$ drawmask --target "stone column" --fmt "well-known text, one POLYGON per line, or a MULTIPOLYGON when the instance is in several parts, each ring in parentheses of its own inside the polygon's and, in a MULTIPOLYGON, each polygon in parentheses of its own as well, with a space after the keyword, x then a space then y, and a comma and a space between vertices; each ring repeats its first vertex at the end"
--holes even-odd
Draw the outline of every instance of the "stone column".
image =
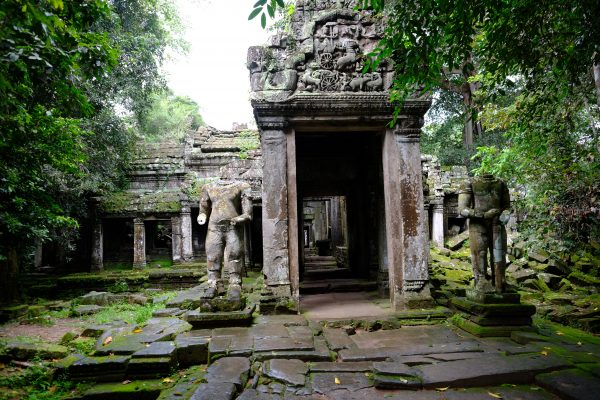
POLYGON ((428 285, 428 233, 425 219, 420 152, 420 129, 423 118, 411 117, 399 121, 397 128, 387 129, 383 148, 385 202, 387 227, 388 262, 390 279, 390 293, 395 309, 404 309, 429 305, 431 301, 428 285))
POLYGON ((103 227, 102 222, 99 220, 95 222, 92 234, 91 264, 90 270, 93 272, 103 271, 103 227))
POLYGON ((442 248, 444 247, 445 232, 444 223, 444 207, 443 198, 435 198, 432 202, 433 211, 432 222, 432 241, 437 247, 442 248))
POLYGON ((134 242, 133 251, 134 249, 133 268, 136 269, 143 269, 146 265, 145 242, 145 229, 144 220, 141 218, 134 218, 134 242))
POLYGON ((181 256, 183 261, 186 262, 193 260, 192 234, 192 230, 191 211, 189 207, 183 207, 181 211, 181 251, 181 256))
POLYGON ((290 276, 290 266, 288 242, 288 196, 287 173, 287 142, 285 130, 286 126, 285 120, 281 118, 263 118, 258 121, 261 132, 261 142, 263 158, 262 211, 263 245, 263 273, 267 287, 275 297, 291 297, 290 276))
POLYGON ((181 227, 181 217, 176 215, 171 217, 171 223, 172 245, 172 260, 174 264, 182 263, 182 250, 181 227))

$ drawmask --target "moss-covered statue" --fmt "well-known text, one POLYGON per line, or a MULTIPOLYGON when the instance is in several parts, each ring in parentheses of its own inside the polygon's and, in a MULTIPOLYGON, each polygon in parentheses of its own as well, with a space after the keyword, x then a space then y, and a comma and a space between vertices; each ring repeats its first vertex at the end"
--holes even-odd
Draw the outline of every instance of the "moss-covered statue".
POLYGON ((466 185, 462 187, 459 193, 458 204, 459 213, 463 216, 469 218, 469 234, 471 253, 471 259, 473 270, 476 290, 482 292, 492 292, 503 293, 505 288, 506 250, 507 249, 505 224, 508 223, 510 202, 509 192, 505 182, 491 175, 483 175, 474 178, 466 185), (492 266, 491 271, 491 276, 488 275, 488 266, 492 266))
POLYGON ((213 298, 217 295, 222 284, 221 279, 221 263, 225 258, 226 262, 225 267, 229 273, 228 300, 233 301, 241 301, 241 277, 244 252, 244 234, 243 225, 252 219, 252 204, 250 194, 250 187, 246 182, 225 180, 218 180, 203 187, 201 192, 200 205, 200 213, 198 217, 198 223, 203 226, 208 219, 208 230, 206 240, 206 247, 208 278, 208 286, 204 297, 213 298))

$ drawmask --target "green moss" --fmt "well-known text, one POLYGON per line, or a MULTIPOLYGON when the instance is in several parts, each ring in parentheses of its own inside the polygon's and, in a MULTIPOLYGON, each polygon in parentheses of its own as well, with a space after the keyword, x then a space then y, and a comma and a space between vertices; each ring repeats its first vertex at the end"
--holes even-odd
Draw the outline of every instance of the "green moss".
POLYGON ((260 139, 257 131, 245 130, 238 134, 235 140, 235 144, 240 148, 239 157, 242 159, 246 159, 248 156, 248 151, 256 149, 260 146, 260 139))
POLYGON ((145 322, 151 318, 153 311, 164 308, 164 304, 151 304, 143 305, 124 303, 118 303, 106 307, 97 313, 92 315, 90 318, 94 320, 95 322, 100 324, 112 322, 116 320, 122 320, 131 324, 139 324, 145 322))
POLYGON ((123 211, 131 209, 131 205, 136 197, 133 193, 123 191, 121 192, 116 192, 108 194, 103 196, 99 207, 101 211, 111 213, 123 211))

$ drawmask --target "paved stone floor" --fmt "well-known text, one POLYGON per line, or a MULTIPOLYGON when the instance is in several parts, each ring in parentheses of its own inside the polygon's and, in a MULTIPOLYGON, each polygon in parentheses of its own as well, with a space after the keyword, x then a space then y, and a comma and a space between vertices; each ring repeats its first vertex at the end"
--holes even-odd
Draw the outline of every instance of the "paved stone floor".
POLYGON ((388 316, 393 313, 390 307, 389 300, 382 301, 381 304, 374 303, 369 294, 365 292, 342 292, 340 293, 327 293, 301 296, 301 310, 306 317, 311 319, 334 318, 347 318, 388 316))
POLYGON ((326 327, 301 315, 285 316, 258 316, 250 327, 195 329, 178 318, 154 318, 143 327, 132 328, 115 327, 99 331, 97 348, 105 357, 72 357, 58 365, 74 379, 86 380, 93 376, 112 383, 97 384, 82 397, 92 399, 220 399, 436 399, 597 399, 600 392, 600 347, 594 342, 576 342, 558 332, 546 335, 518 332, 511 338, 477 338, 446 323, 416 326, 403 326, 398 329, 367 331, 348 326, 326 327), (129 386, 134 396, 116 395, 129 386), (176 364, 179 372, 173 375, 176 364))

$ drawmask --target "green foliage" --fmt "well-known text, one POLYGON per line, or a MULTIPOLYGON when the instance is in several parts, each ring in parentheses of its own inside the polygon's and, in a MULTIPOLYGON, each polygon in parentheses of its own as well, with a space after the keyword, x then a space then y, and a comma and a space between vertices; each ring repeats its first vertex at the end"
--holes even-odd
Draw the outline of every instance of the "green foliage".
POLYGON ((151 304, 143 305, 124 303, 118 303, 107 306, 99 312, 89 317, 96 323, 101 324, 112 322, 116 320, 121 320, 131 324, 140 324, 149 320, 152 316, 153 311, 164 308, 164 304, 151 304))
POLYGON ((53 379, 54 369, 47 363, 35 360, 30 367, 23 369, 16 369, 9 374, 0 377, 0 399, 11 399, 18 398, 26 400, 56 400, 65 398, 71 391, 77 387, 75 383, 61 379, 53 379))
POLYGON ((260 14, 261 21, 261 25, 263 29, 266 27, 267 13, 271 19, 275 18, 275 15, 278 9, 285 9, 286 7, 284 0, 259 0, 254 4, 254 8, 249 15, 248 20, 251 20, 255 18, 260 14))
POLYGON ((128 283, 125 281, 117 281, 112 285, 107 288, 108 291, 112 293, 122 293, 126 292, 130 290, 128 283))
POLYGON ((240 149, 239 157, 242 159, 246 159, 248 156, 248 151, 253 150, 258 148, 260 144, 259 136, 257 131, 246 130, 241 132, 236 136, 235 143, 240 149))
POLYGON ((140 132, 147 141, 153 142, 162 140, 168 138, 180 140, 186 135, 189 130, 195 130, 204 125, 204 122, 199 112, 199 107, 197 103, 188 97, 176 96, 171 91, 161 91, 153 94, 150 98, 150 104, 148 108, 140 117, 140 132))
POLYGON ((490 1, 408 0, 388 1, 379 0, 359 2, 388 15, 385 37, 371 56, 368 66, 374 68, 387 57, 393 59, 396 72, 390 98, 399 103, 412 96, 433 93, 437 90, 450 90, 462 95, 464 109, 446 107, 450 112, 425 130, 424 148, 438 153, 445 162, 456 162, 461 156, 458 146, 459 114, 464 121, 479 118, 485 132, 483 139, 489 143, 480 143, 473 167, 476 173, 490 172, 509 180, 522 196, 517 205, 526 222, 522 226, 527 233, 537 237, 552 236, 566 247, 574 247, 600 235, 599 142, 600 112, 591 67, 600 63, 600 3, 591 0, 538 2, 533 0, 490 1))

